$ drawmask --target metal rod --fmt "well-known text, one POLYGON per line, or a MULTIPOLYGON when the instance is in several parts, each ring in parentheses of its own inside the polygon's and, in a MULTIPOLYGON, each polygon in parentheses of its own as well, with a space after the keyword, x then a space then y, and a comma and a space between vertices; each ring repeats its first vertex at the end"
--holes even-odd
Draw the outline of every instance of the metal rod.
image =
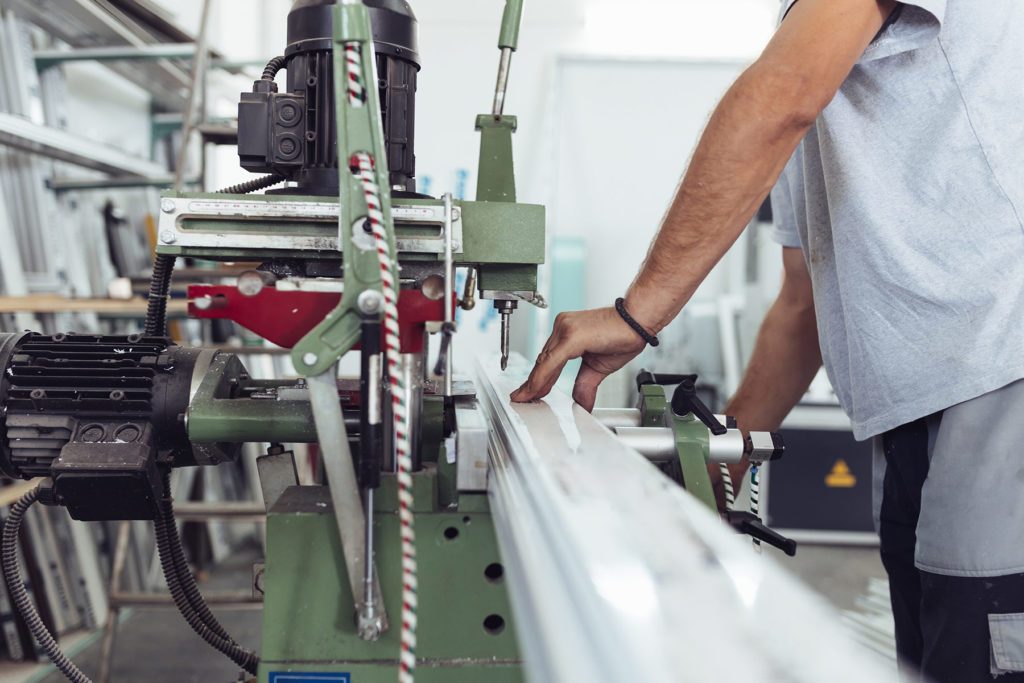
MULTIPOLYGON (((418 470, 421 460, 420 437, 424 388, 425 352, 402 354, 404 383, 406 387, 406 404, 408 408, 408 431, 414 471, 418 470)), ((445 377, 450 376, 450 371, 446 370, 445 377)))
POLYGON ((195 111, 198 95, 204 81, 202 76, 207 67, 208 57, 208 36, 209 14, 213 0, 204 0, 201 14, 199 35, 197 40, 196 57, 193 61, 189 91, 186 106, 182 131, 182 136, 175 169, 175 180, 174 189, 179 192, 183 189, 188 152, 188 147, 191 135, 195 127, 195 111))
MULTIPOLYGON (((454 307, 455 279, 453 249, 453 198, 450 192, 443 196, 445 215, 445 230, 444 248, 445 270, 445 286, 444 299, 445 323, 450 326, 454 324, 454 307)), ((453 350, 452 341, 450 337, 445 347, 444 396, 449 397, 453 395, 453 350)), ((453 330, 449 326, 444 334, 452 335, 453 330)), ((422 386, 422 381, 417 382, 422 386)))
POLYGON ((605 427, 614 431, 617 427, 641 427, 641 410, 632 408, 612 408, 602 409, 598 408, 592 412, 593 416, 605 427))
POLYGON ((375 565, 373 511, 374 513, 374 488, 365 488, 364 493, 364 515, 366 520, 365 531, 365 549, 367 560, 364 565, 363 581, 364 611, 364 618, 370 621, 377 619, 375 611, 377 601, 374 569, 375 565))
POLYGON ((513 49, 505 47, 501 49, 501 54, 492 113, 495 117, 499 117, 503 115, 504 108, 507 91, 513 49))

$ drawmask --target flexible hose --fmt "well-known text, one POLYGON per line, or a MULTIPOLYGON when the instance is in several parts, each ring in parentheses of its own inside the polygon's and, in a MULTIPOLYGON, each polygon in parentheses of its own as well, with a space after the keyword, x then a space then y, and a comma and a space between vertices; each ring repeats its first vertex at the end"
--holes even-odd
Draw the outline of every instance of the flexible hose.
POLYGON ((225 638, 219 635, 207 625, 190 603, 175 565, 174 553, 171 548, 174 543, 166 520, 163 515, 157 515, 154 525, 156 544, 162 569, 167 580, 169 590, 174 603, 193 631, 209 644, 248 672, 255 675, 258 668, 258 659, 253 653, 246 651, 229 638, 225 638))
POLYGON ((170 472, 166 471, 163 478, 166 497, 161 506, 160 513, 167 528, 168 550, 173 560, 175 571, 175 575, 184 591, 189 603, 200 618, 212 631, 222 638, 237 645, 237 641, 233 639, 215 617, 202 596, 194 577, 188 565, 178 530, 173 508, 173 502, 170 492, 170 472))
POLYGON ((285 180, 283 176, 276 174, 271 174, 228 187, 217 191, 216 194, 248 194, 277 185, 285 180))
POLYGON ((262 80, 266 80, 273 81, 280 70, 285 67, 286 59, 284 56, 278 56, 271 59, 265 68, 262 76, 262 80))
POLYGON ((157 254, 154 258, 150 287, 148 298, 146 320, 144 328, 146 336, 165 336, 167 332, 166 313, 172 274, 176 260, 176 256, 162 255, 157 254))
POLYGON ((12 601, 21 617, 37 642, 60 673, 73 683, 92 683, 90 679, 67 658, 52 635, 44 624, 30 598, 20 575, 17 557, 20 528, 26 511, 38 500, 39 493, 38 488, 28 493, 12 506, 3 530, 0 554, 4 578, 12 601))

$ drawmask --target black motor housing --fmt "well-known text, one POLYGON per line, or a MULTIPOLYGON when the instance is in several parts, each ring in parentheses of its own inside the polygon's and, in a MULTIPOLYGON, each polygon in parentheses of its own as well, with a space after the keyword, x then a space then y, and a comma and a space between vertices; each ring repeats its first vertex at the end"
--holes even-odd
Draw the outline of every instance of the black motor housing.
MULTIPOLYGON (((284 54, 288 74, 286 92, 278 93, 276 85, 258 80, 252 93, 243 93, 239 108, 239 155, 242 167, 253 172, 276 173, 297 182, 298 186, 284 191, 292 194, 337 195, 339 185, 333 61, 333 7, 337 0, 295 0, 288 18, 288 46, 284 54)), ((415 95, 419 62, 416 18, 409 4, 403 0, 364 0, 371 18, 388 166, 392 188, 415 192, 415 95)))
POLYGON ((52 477, 52 500, 43 501, 67 506, 73 518, 83 520, 152 519, 159 499, 164 496, 163 473, 171 466, 195 464, 185 422, 198 361, 206 351, 179 347, 163 337, 23 333, 0 335, 0 407, 0 470, 14 478, 52 477))

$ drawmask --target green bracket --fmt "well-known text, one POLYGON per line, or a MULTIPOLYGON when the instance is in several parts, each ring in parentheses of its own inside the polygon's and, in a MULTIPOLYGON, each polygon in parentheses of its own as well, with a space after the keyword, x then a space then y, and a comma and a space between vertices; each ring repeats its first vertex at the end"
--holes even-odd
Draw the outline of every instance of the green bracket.
POLYGON ((679 461, 686 490, 714 511, 718 509, 708 469, 710 432, 706 426, 692 414, 681 417, 672 416, 673 427, 675 434, 679 461))
POLYGON ((398 284, 397 255, 391 211, 391 196, 382 125, 380 100, 376 80, 375 57, 369 13, 361 2, 353 4, 338 4, 334 11, 334 68, 340 185, 339 240, 344 265, 344 291, 339 306, 293 348, 292 359, 296 370, 308 377, 323 374, 358 342, 362 318, 357 303, 359 295, 368 290, 381 290, 381 277, 378 257, 372 236, 362 232, 368 210, 361 185, 356 177, 345 171, 353 154, 368 152, 375 161, 375 171, 380 193, 385 228, 393 257, 393 279, 398 284), (366 96, 363 106, 353 107, 349 101, 348 90, 349 72, 345 52, 345 44, 359 43, 366 96))
POLYGON ((710 454, 710 433, 707 427, 691 413, 682 417, 673 415, 663 386, 650 384, 640 387, 641 427, 663 427, 668 424, 674 431, 679 464, 685 489, 713 510, 717 511, 717 505, 708 469, 710 454))
POLYGON ((494 202, 516 202, 516 187, 513 156, 512 135, 517 130, 517 119, 513 116, 504 116, 482 115, 477 118, 476 128, 481 134, 481 143, 478 174, 477 201, 494 202))

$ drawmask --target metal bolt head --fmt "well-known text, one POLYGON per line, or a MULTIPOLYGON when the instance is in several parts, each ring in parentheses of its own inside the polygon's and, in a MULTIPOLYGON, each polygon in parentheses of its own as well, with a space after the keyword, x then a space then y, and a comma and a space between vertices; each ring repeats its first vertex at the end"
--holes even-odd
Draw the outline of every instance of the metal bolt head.
POLYGON ((359 309, 363 314, 372 315, 380 312, 383 305, 383 298, 379 291, 373 290, 366 290, 359 295, 357 299, 357 304, 359 309))
POLYGON ((308 366, 314 366, 318 361, 318 355, 312 352, 307 352, 303 357, 303 362, 308 366))
POLYGON ((459 251, 462 247, 462 243, 458 240, 453 240, 452 243, 452 250, 455 251, 459 251))
POLYGON ((457 221, 461 219, 461 209, 457 207, 456 207, 452 209, 452 217, 453 221, 457 221))
POLYGON ((196 309, 202 311, 210 310, 213 305, 213 298, 209 296, 203 296, 193 301, 193 304, 196 309))
POLYGON ((175 210, 175 205, 174 201, 168 198, 166 198, 161 201, 161 210, 165 213, 173 213, 175 210))
POLYGON ((176 235, 171 231, 164 231, 160 233, 160 241, 166 244, 173 244, 176 240, 176 235))

